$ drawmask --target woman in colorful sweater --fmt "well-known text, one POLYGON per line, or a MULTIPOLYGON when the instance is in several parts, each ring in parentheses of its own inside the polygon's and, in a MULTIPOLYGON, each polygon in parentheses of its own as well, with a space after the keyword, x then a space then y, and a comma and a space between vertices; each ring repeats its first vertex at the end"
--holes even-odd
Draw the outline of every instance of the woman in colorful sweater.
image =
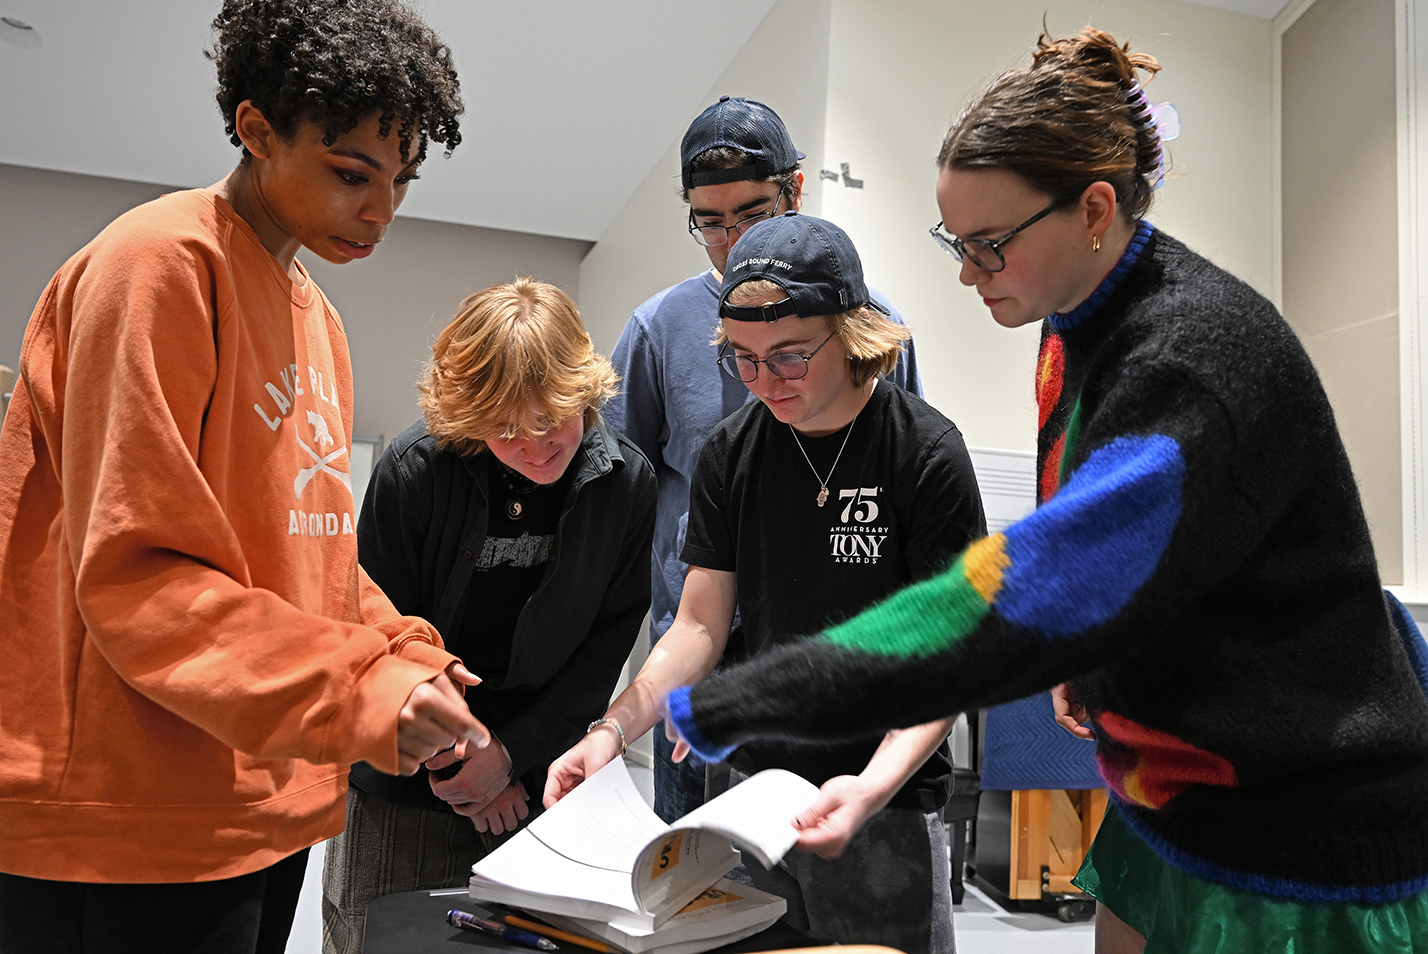
POLYGON ((939 157, 940 242, 962 262, 962 283, 975 286, 998 323, 1012 328, 1045 318, 1037 375, 1039 510, 1016 525, 972 544, 948 570, 811 639, 789 644, 754 667, 734 667, 669 696, 670 719, 698 753, 712 760, 754 738, 833 739, 917 723, 951 712, 1000 703, 1065 682, 1060 705, 1088 722, 1114 802, 1077 882, 1099 899, 1098 950, 1410 950, 1428 943, 1428 701, 1414 671, 1425 672, 1421 640, 1401 639, 1385 605, 1366 523, 1328 401, 1303 348, 1270 302, 1142 219, 1163 173, 1162 135, 1136 76, 1160 67, 1089 28, 1069 41, 1041 37, 1031 67, 1001 76, 950 130, 939 157))

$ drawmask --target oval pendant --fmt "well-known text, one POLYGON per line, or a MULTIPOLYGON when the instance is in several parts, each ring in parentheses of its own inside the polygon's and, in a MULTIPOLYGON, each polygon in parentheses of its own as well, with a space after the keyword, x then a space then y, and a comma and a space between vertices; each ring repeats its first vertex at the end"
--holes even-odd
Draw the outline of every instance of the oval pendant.
POLYGON ((514 520, 519 519, 523 513, 523 505, 518 499, 512 499, 507 501, 505 509, 509 519, 514 520))

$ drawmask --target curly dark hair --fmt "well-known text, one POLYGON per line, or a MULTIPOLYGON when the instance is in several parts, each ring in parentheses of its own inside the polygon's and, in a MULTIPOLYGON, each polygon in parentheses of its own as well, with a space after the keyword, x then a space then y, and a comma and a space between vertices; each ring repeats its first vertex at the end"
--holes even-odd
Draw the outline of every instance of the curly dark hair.
POLYGON ((385 138, 396 125, 403 157, 408 155, 416 137, 416 162, 425 157, 428 139, 446 144, 446 156, 461 142, 458 118, 464 109, 450 50, 429 26, 395 0, 226 0, 213 25, 217 39, 205 55, 217 65, 217 99, 230 140, 241 147, 234 123, 238 105, 251 99, 281 136, 290 140, 300 121, 310 120, 324 127, 326 146, 353 128, 371 111, 380 110, 380 133, 385 138))

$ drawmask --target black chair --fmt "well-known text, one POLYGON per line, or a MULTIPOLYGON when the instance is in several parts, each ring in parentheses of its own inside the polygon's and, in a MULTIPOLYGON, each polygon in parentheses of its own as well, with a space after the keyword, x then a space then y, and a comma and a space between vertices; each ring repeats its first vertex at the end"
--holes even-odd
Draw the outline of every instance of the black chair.
POLYGON ((953 767, 952 792, 945 810, 945 820, 950 849, 951 873, 951 891, 953 903, 960 904, 966 895, 963 880, 966 862, 968 827, 976 819, 980 794, 980 773, 972 769, 953 767))

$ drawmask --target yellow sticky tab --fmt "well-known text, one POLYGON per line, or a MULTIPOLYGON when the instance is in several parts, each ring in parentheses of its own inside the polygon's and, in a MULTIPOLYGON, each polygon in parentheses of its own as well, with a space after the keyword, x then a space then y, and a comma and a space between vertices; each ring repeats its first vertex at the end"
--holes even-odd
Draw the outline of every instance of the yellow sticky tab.
POLYGON ((654 856, 652 863, 651 881, 673 870, 678 864, 681 858, 683 843, 683 832, 674 832, 660 845, 654 856))
POLYGON ((718 905, 731 903, 742 900, 742 896, 711 886, 683 907, 679 913, 684 913, 718 905))

